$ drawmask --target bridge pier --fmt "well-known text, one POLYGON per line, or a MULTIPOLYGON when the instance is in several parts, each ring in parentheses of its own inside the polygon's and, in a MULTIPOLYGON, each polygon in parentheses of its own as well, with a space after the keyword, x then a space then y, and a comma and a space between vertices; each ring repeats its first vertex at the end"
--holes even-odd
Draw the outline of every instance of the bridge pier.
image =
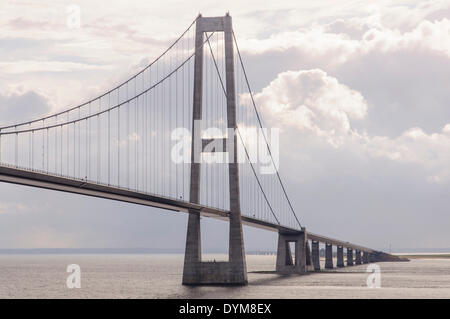
POLYGON ((193 211, 189 213, 188 222, 186 241, 185 256, 184 261, 183 280, 183 284, 187 284, 197 282, 201 277, 199 264, 201 263, 201 245, 200 222, 200 212, 193 211))
POLYGON ((216 284, 224 284, 243 285, 247 283, 247 276, 245 260, 243 238, 235 234, 233 239, 232 234, 240 231, 242 236, 240 221, 237 222, 230 219, 230 233, 229 262, 205 262, 201 260, 201 245, 200 222, 200 213, 192 210, 189 214, 184 264, 182 284, 187 285, 216 284))
POLYGON ((361 251, 357 250, 355 250, 355 264, 358 265, 362 264, 361 255, 361 251))
POLYGON ((320 261, 319 246, 319 242, 317 241, 312 241, 312 257, 313 267, 314 271, 319 271, 320 269, 320 261))
POLYGON ((306 271, 306 257, 307 245, 306 232, 303 227, 302 230, 299 234, 284 234, 280 232, 278 238, 278 244, 276 264, 276 272, 283 274, 304 274, 306 271), (294 260, 292 257, 292 253, 290 243, 294 243, 294 260))
POLYGON ((305 253, 306 257, 306 270, 308 271, 312 271, 313 269, 312 257, 311 248, 308 240, 306 240, 306 249, 305 253))
POLYGON ((328 269, 333 269, 333 259, 332 248, 332 244, 330 244, 326 243, 325 248, 325 268, 328 269))
MULTIPOLYGON (((230 156, 230 162, 228 163, 229 191, 229 262, 201 262, 200 212, 190 212, 188 223, 184 269, 183 276, 183 284, 189 285, 210 284, 230 284, 243 285, 247 284, 247 277, 245 255, 243 240, 239 182, 239 170, 237 154, 237 134, 228 137, 226 143, 231 145, 227 150, 230 156)), ((202 17, 200 14, 196 21, 194 75, 191 155, 190 190, 190 203, 200 204, 200 172, 201 154, 203 150, 203 144, 197 142, 197 137, 201 137, 201 128, 199 123, 202 119, 203 73, 203 56, 204 32, 224 32, 225 52, 225 65, 227 113, 227 128, 235 130, 236 126, 236 101, 234 63, 234 53, 231 15, 220 17, 202 17)))
POLYGON ((351 248, 347 248, 347 266, 353 266, 353 250, 351 248))
POLYGON ((363 262, 364 264, 368 264, 369 262, 369 254, 367 252, 363 252, 363 262))
POLYGON ((343 250, 343 246, 337 246, 337 267, 341 268, 345 266, 344 263, 344 257, 343 250))

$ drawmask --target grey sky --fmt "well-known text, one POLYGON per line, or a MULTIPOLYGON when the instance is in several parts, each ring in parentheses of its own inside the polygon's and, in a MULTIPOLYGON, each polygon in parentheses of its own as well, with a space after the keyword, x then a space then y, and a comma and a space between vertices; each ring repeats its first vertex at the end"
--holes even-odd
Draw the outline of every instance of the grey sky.
MULTIPOLYGON (((229 1, 226 8, 220 2, 199 1, 195 4, 180 1, 148 2, 128 1, 122 4, 81 1, 81 29, 69 29, 66 25, 68 2, 55 1, 53 5, 7 1, 0 11, 0 123, 9 123, 67 108, 100 93, 136 71, 159 54, 201 12, 205 15, 223 15, 228 9, 233 17, 234 28, 261 111, 268 126, 281 126, 280 170, 300 220, 312 231, 379 248, 449 248, 450 134, 450 67, 450 1, 380 1, 374 6, 361 1, 317 1, 300 4, 296 1, 282 1, 265 5, 258 1, 245 2, 229 1)), ((109 201, 4 184, 0 185, 0 248, 59 247, 141 247, 184 248, 186 215, 109 201)), ((226 224, 205 220, 206 226, 202 230, 205 250, 225 249, 228 240, 226 224)), ((272 233, 245 228, 247 249, 275 248, 276 236, 272 233)))

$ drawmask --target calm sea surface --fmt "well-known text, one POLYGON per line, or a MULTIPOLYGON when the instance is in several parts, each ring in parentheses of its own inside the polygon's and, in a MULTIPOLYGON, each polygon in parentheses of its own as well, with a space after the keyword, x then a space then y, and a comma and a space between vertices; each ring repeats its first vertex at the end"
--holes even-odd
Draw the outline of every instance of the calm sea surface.
MULTIPOLYGON (((275 256, 262 256, 248 255, 247 260, 249 285, 244 287, 186 287, 181 285, 183 255, 141 254, 101 254, 33 255, 0 255, 0 298, 450 298, 450 259, 417 260, 397 263, 379 263, 381 270, 381 288, 367 288, 366 283, 367 278, 366 265, 354 266, 336 270, 299 276, 282 277, 270 272, 274 269, 275 256), (66 284, 66 267, 70 264, 78 264, 81 268, 81 289, 67 289, 66 284)), ((205 259, 223 260, 223 255, 207 255, 205 259)))

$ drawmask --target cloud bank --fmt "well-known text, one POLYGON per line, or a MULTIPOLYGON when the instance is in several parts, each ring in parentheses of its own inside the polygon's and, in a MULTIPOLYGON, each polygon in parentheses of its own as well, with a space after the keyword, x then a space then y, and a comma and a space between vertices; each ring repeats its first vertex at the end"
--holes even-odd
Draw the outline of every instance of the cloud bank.
POLYGON ((394 139, 387 136, 373 136, 364 131, 360 132, 352 126, 352 122, 364 119, 368 116, 368 108, 367 103, 362 94, 340 83, 337 79, 318 69, 312 70, 288 71, 279 74, 277 78, 255 95, 256 102, 262 109, 265 118, 270 120, 270 125, 284 128, 289 127, 295 129, 298 135, 310 134, 323 139, 335 148, 348 144, 360 151, 374 157, 381 157, 401 163, 412 163, 422 165, 431 171, 428 181, 441 182, 450 178, 448 166, 450 159, 450 124, 448 124, 439 132, 428 134, 418 127, 410 128, 394 139))

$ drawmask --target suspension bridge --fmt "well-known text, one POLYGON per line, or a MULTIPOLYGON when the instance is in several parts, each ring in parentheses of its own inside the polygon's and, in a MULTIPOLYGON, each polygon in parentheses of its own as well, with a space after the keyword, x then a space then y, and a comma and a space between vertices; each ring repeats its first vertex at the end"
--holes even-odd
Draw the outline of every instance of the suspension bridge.
POLYGON ((183 279, 183 284, 247 284, 247 277, 242 225, 262 228, 279 233, 276 271, 285 274, 320 270, 319 243, 325 244, 325 268, 345 267, 344 248, 347 265, 399 259, 394 256, 355 244, 307 232, 296 214, 277 169, 276 157, 254 99, 232 24, 232 18, 228 14, 222 17, 197 17, 191 24, 161 55, 135 75, 101 95, 66 110, 24 122, 0 127, 0 181, 132 203, 188 213, 188 221, 183 279), (227 262, 202 262, 201 251, 200 221, 201 215, 229 222, 229 258, 227 262), (337 247, 337 263, 333 266, 333 246, 337 247), (267 167, 274 169, 267 174, 267 167), (260 161, 261 153, 265 161, 260 161))

